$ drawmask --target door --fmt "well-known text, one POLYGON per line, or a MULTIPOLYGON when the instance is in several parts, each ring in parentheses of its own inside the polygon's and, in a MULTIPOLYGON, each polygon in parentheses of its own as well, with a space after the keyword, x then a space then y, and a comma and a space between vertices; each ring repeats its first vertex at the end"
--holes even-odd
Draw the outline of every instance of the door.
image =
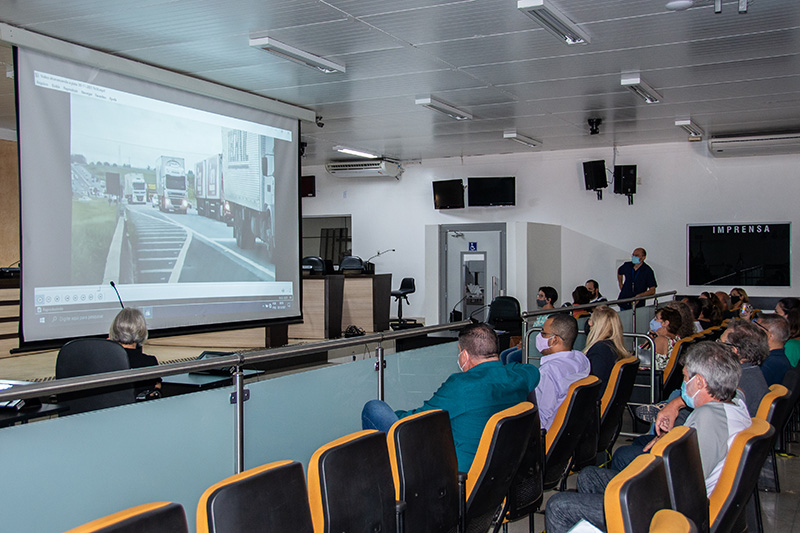
POLYGON ((506 226, 502 223, 443 225, 439 226, 440 281, 439 312, 441 324, 457 320, 460 312, 463 319, 473 317, 483 321, 488 315, 488 306, 495 297, 505 293, 506 287, 505 273, 506 269, 506 226))

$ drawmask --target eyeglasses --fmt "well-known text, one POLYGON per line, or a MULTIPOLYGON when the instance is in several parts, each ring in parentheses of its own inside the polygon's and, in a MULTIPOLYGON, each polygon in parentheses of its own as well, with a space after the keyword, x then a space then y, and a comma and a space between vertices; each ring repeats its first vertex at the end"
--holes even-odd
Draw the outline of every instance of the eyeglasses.
POLYGON ((769 329, 757 321, 753 321, 753 323, 762 329, 766 332, 769 333, 769 329))
POLYGON ((542 332, 541 331, 543 337, 549 337, 551 336, 560 337, 559 335, 551 332, 545 332, 543 329, 542 332))

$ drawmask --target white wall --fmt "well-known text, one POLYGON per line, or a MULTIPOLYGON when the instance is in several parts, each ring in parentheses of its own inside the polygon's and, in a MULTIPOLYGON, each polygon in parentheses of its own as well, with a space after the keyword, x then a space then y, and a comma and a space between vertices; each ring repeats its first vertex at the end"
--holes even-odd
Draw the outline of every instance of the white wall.
MULTIPOLYGON (((392 272, 394 287, 402 277, 416 277, 417 293, 410 297, 408 316, 426 316, 429 322, 437 317, 428 313, 437 307, 438 287, 431 287, 431 276, 426 277, 425 261, 436 261, 426 255, 425 225, 480 222, 506 222, 512 234, 508 246, 522 246, 530 231, 518 226, 517 221, 562 225, 560 294, 565 296, 590 277, 598 280, 605 297, 617 297, 616 268, 637 245, 647 248, 647 262, 654 268, 660 290, 674 290, 697 294, 700 290, 686 286, 686 224, 730 222, 797 222, 800 217, 800 155, 717 159, 709 156, 704 142, 619 147, 615 161, 611 147, 577 150, 430 160, 408 165, 401 179, 343 179, 330 177, 321 166, 303 168, 303 175, 316 174, 317 197, 303 199, 304 215, 352 214, 354 254, 366 258, 383 249, 396 247, 397 251, 375 259, 377 272, 392 272), (470 208, 437 212, 433 207, 431 181, 472 176, 511 176, 517 177, 517 206, 501 208, 470 208), (615 164, 636 164, 641 182, 631 207, 626 198, 607 189, 601 202, 592 191, 584 191, 581 162, 594 159, 605 159, 608 168, 615 164)), ((559 251, 547 249, 546 243, 535 242, 526 250, 509 251, 508 293, 533 307, 534 279, 521 275, 529 258, 559 251)), ((752 295, 767 296, 798 294, 795 289, 762 287, 749 290, 752 295)), ((792 281, 799 280, 800 260, 792 263, 792 281)), ((793 239, 792 255, 797 258, 798 246, 793 239)))

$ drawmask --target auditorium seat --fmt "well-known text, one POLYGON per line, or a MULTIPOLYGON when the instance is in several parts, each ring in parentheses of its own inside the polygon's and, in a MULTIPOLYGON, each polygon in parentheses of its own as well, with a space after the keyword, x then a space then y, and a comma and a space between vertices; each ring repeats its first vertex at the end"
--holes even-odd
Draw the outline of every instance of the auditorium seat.
POLYGON ((188 533, 188 528, 184 510, 180 504, 168 502, 155 502, 141 505, 124 510, 93 521, 68 531, 68 533, 188 533))
POLYGON ((598 404, 599 391, 603 383, 595 376, 590 375, 573 383, 569 388, 567 396, 558 409, 551 425, 546 434, 545 441, 545 462, 543 483, 545 491, 560 486, 563 491, 576 447, 592 420, 591 413, 599 409, 598 404))
POLYGON ((650 524, 649 533, 698 533, 699 529, 691 519, 676 511, 669 509, 662 509, 655 514, 650 524))
POLYGON ((677 426, 657 441, 650 451, 651 454, 662 458, 665 464, 669 494, 672 509, 681 513, 692 520, 696 527, 702 532, 707 532, 709 528, 709 504, 706 491, 699 446, 695 429, 685 426, 677 426))
POLYGON ((507 494, 527 448, 538 412, 531 402, 523 402, 493 415, 485 426, 475 457, 465 480, 461 475, 459 482, 462 494, 461 531, 478 532, 486 532, 491 525, 495 515, 500 508, 507 494))
POLYGON ((652 519, 659 510, 669 507, 670 503, 667 485, 665 465, 661 458, 650 454, 644 454, 637 457, 621 472, 611 479, 604 493, 604 505, 607 530, 616 533, 636 533, 648 530, 652 519))
POLYGON ((448 533, 458 526, 459 516, 458 466, 449 415, 446 411, 435 410, 422 412, 400 419, 389 429, 387 440, 394 481, 396 499, 407 503, 403 521, 405 530, 411 532, 448 533))
POLYGON ((309 500, 315 533, 337 533, 345 531, 379 531, 383 533, 395 533, 399 528, 398 524, 402 506, 396 503, 393 477, 389 459, 385 433, 372 430, 364 430, 347 435, 320 447, 310 458, 308 470, 308 482, 309 500))
POLYGON ((758 499, 756 490, 760 470, 774 442, 775 430, 767 421, 753 417, 751 426, 738 433, 731 444, 718 481, 713 492, 709 497, 710 505, 710 533, 737 531, 746 531, 746 526, 745 508, 749 499, 755 495, 757 505, 758 499))
MULTIPOLYGON (((791 413, 793 407, 790 402, 791 396, 791 392, 784 385, 775 384, 770 387, 770 392, 765 395, 760 402, 756 417, 768 422, 776 429, 776 439, 781 435, 791 413)), ((780 492, 780 487, 775 454, 775 446, 770 449, 768 460, 773 478, 774 487, 768 487, 776 492, 780 492)))
POLYGON ((313 529, 303 468, 299 462, 285 460, 271 463, 236 474, 209 487, 200 498, 197 508, 197 533, 234 533, 259 530, 277 533, 313 533, 313 529))

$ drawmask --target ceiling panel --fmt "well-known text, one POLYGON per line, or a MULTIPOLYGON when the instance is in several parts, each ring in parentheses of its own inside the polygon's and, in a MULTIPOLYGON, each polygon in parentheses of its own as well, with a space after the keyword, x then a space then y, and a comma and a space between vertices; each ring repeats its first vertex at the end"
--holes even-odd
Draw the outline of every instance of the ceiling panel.
MULTIPOLYGON (((738 15, 735 0, 724 0, 722 14, 713 13, 713 0, 695 0, 696 7, 683 12, 667 12, 664 0, 552 0, 559 8, 592 36, 591 45, 567 47, 516 9, 515 0, 290 0, 230 0, 224 3, 205 0, 69 0, 0 0, 0 21, 309 108, 323 117, 325 128, 303 123, 303 140, 309 143, 305 163, 321 163, 332 157, 332 145, 354 143, 407 159, 525 151, 500 137, 503 129, 513 127, 544 142, 543 150, 682 140, 686 134, 674 126, 674 117, 690 114, 708 133, 800 128, 800 1, 750 0, 748 14, 738 15), (347 65, 347 72, 326 75, 248 47, 249 35, 257 32, 347 65), (664 103, 649 107, 619 86, 620 71, 636 69, 664 95, 664 103), (431 94, 474 113, 473 121, 459 123, 413 104, 415 95, 431 94), (586 118, 603 117, 600 136, 588 136, 586 118)), ((12 81, 0 78, 0 128, 15 129, 12 81)), ((0 47, 0 58, 9 56, 8 48, 0 47)))

